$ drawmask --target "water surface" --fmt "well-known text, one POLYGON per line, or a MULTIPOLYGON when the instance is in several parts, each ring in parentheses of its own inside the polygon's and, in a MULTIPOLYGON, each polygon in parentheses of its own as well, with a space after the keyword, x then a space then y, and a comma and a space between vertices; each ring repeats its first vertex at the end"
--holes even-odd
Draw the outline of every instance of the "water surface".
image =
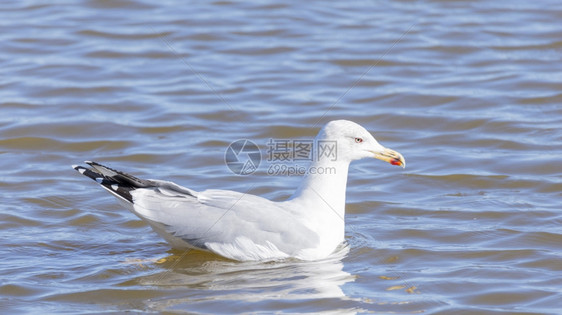
POLYGON ((390 313, 558 313, 562 306, 562 229, 561 225, 562 155, 562 6, 556 1, 372 1, 287 3, 260 1, 249 3, 195 1, 188 4, 177 1, 12 1, 0 3, 0 185, 4 202, 1 213, 0 307, 3 313, 92 313, 130 311, 183 313, 277 312, 390 313), (224 163, 224 152, 230 142, 250 138, 266 152, 269 139, 311 139, 323 124, 333 119, 349 119, 364 125, 381 143, 402 153, 408 162, 405 171, 371 159, 352 163, 347 190, 346 244, 335 256, 316 262, 239 263, 205 253, 173 251, 147 225, 118 205, 110 195, 69 167, 84 160, 95 160, 142 177, 168 179, 196 190, 219 188, 249 192, 279 201, 291 195, 301 178, 297 176, 272 176, 267 173, 268 161, 262 161, 257 172, 246 177, 231 173, 224 163))

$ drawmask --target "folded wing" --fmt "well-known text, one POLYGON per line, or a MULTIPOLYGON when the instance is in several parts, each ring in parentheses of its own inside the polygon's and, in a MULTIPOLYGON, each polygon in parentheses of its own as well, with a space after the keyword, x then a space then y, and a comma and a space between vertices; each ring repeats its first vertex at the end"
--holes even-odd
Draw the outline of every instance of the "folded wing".
POLYGON ((94 162, 87 162, 91 167, 73 166, 77 171, 93 179, 115 196, 131 211, 152 226, 154 230, 168 241, 175 248, 194 248, 210 251, 232 259, 243 260, 256 260, 295 257, 303 249, 315 247, 319 241, 318 235, 305 226, 296 216, 298 215, 285 208, 282 203, 274 202, 258 196, 223 190, 209 190, 197 192, 168 181, 140 179, 129 174, 112 169, 94 162))

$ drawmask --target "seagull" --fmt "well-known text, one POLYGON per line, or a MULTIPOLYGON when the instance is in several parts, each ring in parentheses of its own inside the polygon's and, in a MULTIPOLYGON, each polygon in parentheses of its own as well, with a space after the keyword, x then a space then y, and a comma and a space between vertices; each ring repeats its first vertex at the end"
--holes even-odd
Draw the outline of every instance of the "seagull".
POLYGON ((334 120, 326 124, 314 139, 313 157, 307 173, 293 195, 285 201, 276 202, 256 195, 227 190, 210 189, 202 191, 196 191, 168 181, 139 178, 92 161, 84 161, 91 167, 71 166, 78 172, 94 180, 115 197, 129 210, 149 225, 175 249, 194 249, 211 252, 232 260, 243 261, 269 261, 293 258, 307 261, 323 259, 331 255, 344 241, 345 197, 349 163, 364 158, 374 158, 405 168, 405 160, 399 152, 383 147, 365 128, 349 120, 334 120))

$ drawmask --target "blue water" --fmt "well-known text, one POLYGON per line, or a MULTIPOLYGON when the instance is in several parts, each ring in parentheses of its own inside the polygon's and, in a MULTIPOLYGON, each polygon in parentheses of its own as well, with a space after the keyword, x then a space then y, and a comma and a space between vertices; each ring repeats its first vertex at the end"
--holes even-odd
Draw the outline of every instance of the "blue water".
POLYGON ((417 1, 287 2, 250 2, 108 1, 3 2, 0 6, 0 182, 2 194, 0 265, 0 310, 4 313, 99 313, 103 312, 238 313, 243 312, 332 313, 557 314, 562 308, 562 217, 560 212, 562 184, 562 113, 561 4, 555 1, 417 1), (95 160, 141 177, 167 179, 197 190, 216 188, 246 191, 279 201, 290 196, 302 177, 267 174, 272 161, 262 160, 258 171, 249 176, 234 175, 224 163, 225 150, 231 142, 244 138, 257 143, 265 157, 269 140, 312 139, 322 125, 333 119, 350 119, 366 127, 384 145, 402 153, 408 164, 406 170, 369 159, 352 163, 347 188, 346 245, 334 256, 319 262, 238 263, 205 253, 176 251, 102 189, 69 167, 84 160, 95 160))

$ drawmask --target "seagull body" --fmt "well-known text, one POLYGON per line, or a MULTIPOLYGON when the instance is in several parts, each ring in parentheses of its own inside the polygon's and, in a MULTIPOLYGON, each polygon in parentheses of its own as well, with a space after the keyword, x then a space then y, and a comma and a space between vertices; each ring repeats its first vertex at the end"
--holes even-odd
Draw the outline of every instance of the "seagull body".
POLYGON ((304 260, 317 260, 329 256, 344 240, 345 195, 349 163, 354 160, 369 157, 377 158, 395 165, 405 166, 404 158, 398 152, 382 147, 367 130, 352 121, 336 120, 325 125, 314 140, 317 148, 319 144, 332 144, 330 155, 315 149, 308 173, 295 193, 286 201, 276 202, 251 194, 232 191, 211 189, 199 192, 168 181, 141 179, 91 161, 85 161, 92 168, 73 166, 75 170, 97 182, 120 201, 129 210, 146 222, 174 248, 183 249, 196 249, 212 252, 227 258, 241 261, 270 260, 293 258, 304 260))

